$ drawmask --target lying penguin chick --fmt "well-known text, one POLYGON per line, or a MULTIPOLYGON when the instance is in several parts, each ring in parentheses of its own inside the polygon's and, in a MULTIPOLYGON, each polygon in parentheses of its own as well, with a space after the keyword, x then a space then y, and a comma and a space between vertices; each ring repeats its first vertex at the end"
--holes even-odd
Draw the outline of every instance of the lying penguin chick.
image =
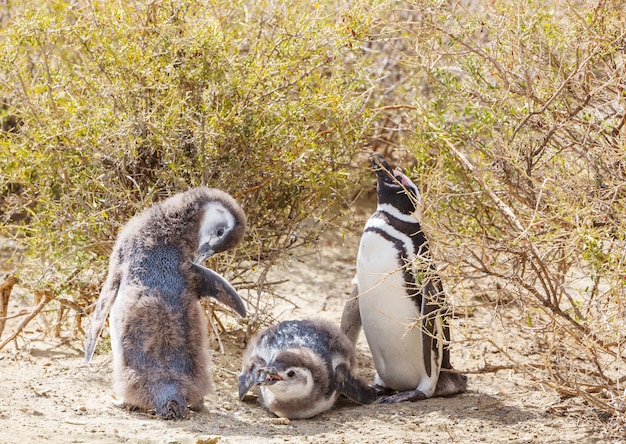
POLYGON ((366 404, 372 403, 376 398, 376 390, 368 385, 355 374, 356 361, 354 348, 347 337, 334 325, 329 322, 320 320, 294 320, 279 323, 257 334, 250 342, 244 354, 242 371, 239 377, 239 396, 242 401, 252 385, 257 386, 260 403, 278 416, 293 419, 310 418, 331 408, 341 393, 357 403, 366 404))
POLYGON ((87 364, 91 359, 109 311, 114 387, 126 406, 155 410, 163 419, 181 419, 185 414, 187 405, 196 410, 202 409, 204 396, 211 391, 210 361, 208 353, 207 322, 199 301, 200 297, 212 297, 236 311, 242 317, 246 316, 245 308, 237 292, 218 274, 191 260, 196 256, 201 261, 210 255, 236 246, 243 237, 246 221, 244 212, 232 197, 219 190, 199 187, 166 199, 131 219, 120 232, 111 255, 108 275, 98 300, 86 342, 85 355, 87 364))
POLYGON ((449 349, 450 335, 444 289, 432 263, 428 243, 419 223, 421 198, 417 187, 405 174, 391 168, 382 155, 375 153, 370 160, 377 175, 377 188, 378 204, 375 212, 366 223, 361 239, 357 259, 356 291, 346 304, 342 318, 342 329, 354 343, 362 326, 377 369, 376 383, 382 390, 390 389, 399 393, 380 399, 385 403, 417 400, 431 397, 452 395, 466 391, 467 378, 452 369, 449 349))

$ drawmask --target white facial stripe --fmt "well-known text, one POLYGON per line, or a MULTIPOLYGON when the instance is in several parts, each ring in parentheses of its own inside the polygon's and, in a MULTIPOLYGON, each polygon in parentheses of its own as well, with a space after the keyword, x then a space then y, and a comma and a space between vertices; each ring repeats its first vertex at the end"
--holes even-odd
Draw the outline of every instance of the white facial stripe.
POLYGON ((304 392, 306 393, 306 397, 312 393, 315 383, 312 374, 308 370, 307 368, 306 380, 306 384, 304 388, 304 392))
POLYGON ((214 241, 219 238, 216 236, 217 228, 221 226, 225 229, 225 232, 231 231, 235 224, 235 218, 220 202, 213 202, 206 205, 199 230, 199 244, 201 245, 207 242, 214 241))
MULTIPOLYGON (((374 217, 368 220, 365 226, 365 229, 370 228, 379 228, 387 233, 392 237, 401 241, 405 246, 406 251, 408 255, 408 260, 412 261, 415 257, 413 253, 413 240, 406 234, 399 231, 393 227, 389 225, 386 221, 380 218, 374 217)), ((411 218, 410 222, 416 222, 411 216, 407 216, 411 218)), ((398 212, 398 215, 393 214, 397 217, 402 213, 398 212)), ((404 215, 406 220, 407 215, 404 215)))
POLYGON ((406 222, 414 223, 420 221, 420 217, 421 215, 419 209, 419 205, 416 210, 416 211, 411 214, 404 214, 400 212, 397 208, 390 204, 386 203, 379 203, 376 210, 380 211, 385 212, 396 218, 406 222))
POLYGON ((415 190, 417 191, 418 190, 417 186, 413 183, 411 179, 399 170, 393 170, 394 176, 394 178, 400 175, 401 179, 400 183, 406 187, 408 188, 411 187, 415 190))

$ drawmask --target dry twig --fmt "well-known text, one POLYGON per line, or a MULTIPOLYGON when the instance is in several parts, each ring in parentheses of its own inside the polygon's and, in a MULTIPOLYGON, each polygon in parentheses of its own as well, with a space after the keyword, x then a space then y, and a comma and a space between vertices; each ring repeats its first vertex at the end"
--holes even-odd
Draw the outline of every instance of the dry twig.
POLYGON ((1 339, 5 325, 8 313, 8 306, 11 292, 17 280, 14 274, 6 274, 0 283, 0 337, 1 339))
POLYGON ((0 351, 10 342, 15 339, 31 320, 39 314, 44 308, 52 298, 47 294, 43 294, 38 304, 24 320, 20 324, 0 345, 0 351))

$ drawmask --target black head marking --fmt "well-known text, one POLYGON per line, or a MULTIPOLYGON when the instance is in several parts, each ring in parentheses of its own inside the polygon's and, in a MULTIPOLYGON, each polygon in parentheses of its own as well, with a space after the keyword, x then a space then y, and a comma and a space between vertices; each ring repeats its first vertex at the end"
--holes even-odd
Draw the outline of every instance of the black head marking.
POLYGON ((420 198, 418 189, 408 177, 401 172, 392 168, 380 153, 373 153, 370 158, 371 165, 377 175, 377 186, 378 200, 379 204, 390 204, 403 214, 411 214, 415 212, 420 198))

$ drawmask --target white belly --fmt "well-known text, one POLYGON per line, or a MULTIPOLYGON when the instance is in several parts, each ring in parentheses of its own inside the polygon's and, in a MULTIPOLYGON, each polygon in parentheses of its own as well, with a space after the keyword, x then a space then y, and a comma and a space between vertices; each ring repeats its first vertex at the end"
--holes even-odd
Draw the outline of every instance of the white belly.
POLYGON ((357 262, 357 282, 359 290, 359 304, 363 329, 372 353, 378 375, 387 386, 399 391, 419 389, 427 396, 432 396, 436 385, 441 357, 441 351, 436 363, 431 356, 431 376, 427 375, 424 363, 422 329, 418 327, 410 328, 420 316, 419 312, 412 299, 407 296, 404 284, 404 273, 398 261, 398 254, 391 243, 375 232, 363 232, 357 262))

